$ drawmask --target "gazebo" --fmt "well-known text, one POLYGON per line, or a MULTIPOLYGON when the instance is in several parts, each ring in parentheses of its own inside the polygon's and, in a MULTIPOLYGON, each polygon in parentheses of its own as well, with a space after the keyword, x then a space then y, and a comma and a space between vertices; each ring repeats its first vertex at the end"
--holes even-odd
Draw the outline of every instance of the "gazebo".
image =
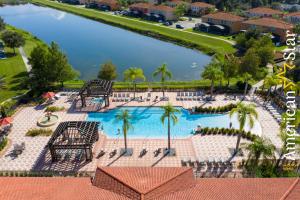
POLYGON ((87 82, 86 82, 83 86, 79 92, 80 98, 81 96, 82 107, 86 107, 86 97, 104 97, 105 107, 109 106, 109 96, 113 95, 112 94, 112 89, 113 83, 112 81, 104 80, 91 80, 87 82))
POLYGON ((57 161, 61 157, 61 153, 67 151, 65 150, 72 151, 81 151, 85 155, 86 161, 91 161, 93 156, 92 153, 92 147, 94 142, 98 141, 99 137, 98 132, 99 122, 83 121, 68 121, 60 123, 54 132, 48 143, 49 148, 52 160, 52 162, 57 161))

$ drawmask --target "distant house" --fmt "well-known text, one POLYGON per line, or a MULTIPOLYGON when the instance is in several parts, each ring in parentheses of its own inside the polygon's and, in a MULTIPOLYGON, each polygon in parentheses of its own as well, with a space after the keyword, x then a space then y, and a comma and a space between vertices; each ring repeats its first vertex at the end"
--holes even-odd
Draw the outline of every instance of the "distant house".
POLYGON ((153 4, 147 3, 136 3, 129 6, 130 11, 135 11, 139 12, 143 14, 145 14, 149 13, 149 10, 151 6, 152 8, 153 4))
POLYGON ((188 10, 189 8, 190 10, 190 3, 186 2, 187 1, 175 0, 169 0, 171 1, 166 1, 165 4, 170 7, 174 8, 181 4, 185 4, 188 10))
POLYGON ((284 18, 287 22, 295 24, 300 24, 300 12, 293 12, 295 13, 290 13, 285 15, 284 18))
POLYGON ((221 28, 222 27, 226 28, 228 33, 230 33, 230 34, 239 32, 241 29, 241 25, 245 18, 229 13, 221 12, 216 12, 218 13, 213 13, 206 15, 202 16, 202 22, 217 26, 221 28))
POLYGON ((156 5, 158 6, 154 6, 150 7, 149 11, 150 13, 159 15, 163 16, 165 20, 177 20, 177 16, 175 16, 174 11, 175 9, 168 6, 162 5, 156 5))
POLYGON ((120 6, 117 0, 98 0, 97 3, 99 7, 103 6, 107 6, 109 9, 110 10, 114 11, 115 10, 119 10, 120 8, 120 6))
POLYGON ((272 9, 271 8, 263 7, 259 7, 251 9, 247 11, 246 10, 246 15, 251 18, 254 17, 270 17, 277 16, 282 17, 283 15, 283 13, 281 11, 272 9))
POLYGON ((293 29, 293 25, 284 21, 276 19, 270 18, 260 18, 258 19, 251 19, 243 22, 242 25, 242 29, 248 30, 251 29, 257 29, 263 31, 263 32, 272 33, 274 36, 279 37, 279 41, 283 43, 286 39, 286 31, 289 30, 293 29))
POLYGON ((202 2, 195 2, 191 4, 191 14, 195 16, 201 16, 209 13, 209 10, 215 8, 215 6, 213 5, 202 2))

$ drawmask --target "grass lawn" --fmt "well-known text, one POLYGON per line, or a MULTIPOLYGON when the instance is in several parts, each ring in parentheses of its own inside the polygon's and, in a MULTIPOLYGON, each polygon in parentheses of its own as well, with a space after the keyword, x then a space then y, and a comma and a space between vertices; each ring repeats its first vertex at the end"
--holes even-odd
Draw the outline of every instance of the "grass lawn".
POLYGON ((21 57, 18 51, 16 56, 13 55, 13 50, 6 48, 5 50, 7 54, 8 58, 3 60, 0 60, 0 75, 4 76, 6 84, 4 89, 0 89, 0 102, 1 102, 12 97, 23 94, 26 90, 27 89, 22 89, 22 81, 26 75, 26 71, 25 66, 21 57))
POLYGON ((195 33, 205 35, 214 37, 227 40, 230 41, 236 41, 234 40, 232 35, 225 36, 221 35, 214 34, 198 31, 194 31, 191 27, 190 29, 186 29, 186 31, 195 33))
POLYGON ((84 8, 67 4, 59 3, 51 1, 45 0, 31 0, 31 2, 41 5, 47 6, 82 16, 99 21, 128 29, 139 33, 158 38, 175 42, 182 45, 198 49, 206 53, 213 53, 213 52, 222 54, 227 53, 231 53, 235 51, 234 47, 230 44, 226 42, 219 40, 210 38, 193 33, 175 29, 169 27, 159 26, 149 22, 145 22, 137 19, 130 19, 125 17, 113 15, 108 13, 102 12, 96 10, 84 8))
MULTIPOLYGON (((17 49, 16 50, 17 56, 13 55, 13 50, 8 48, 4 48, 7 55, 7 59, 1 60, 0 61, 0 75, 5 76, 5 80, 6 84, 4 89, 0 89, 0 102, 2 102, 10 98, 23 94, 28 90, 24 88, 24 80, 27 75, 25 65, 17 49)), ((26 53, 28 57, 33 48, 38 44, 42 44, 42 41, 31 35, 27 32, 17 29, 11 26, 7 25, 5 29, 18 32, 22 34, 26 41, 24 48, 25 53, 26 53)))

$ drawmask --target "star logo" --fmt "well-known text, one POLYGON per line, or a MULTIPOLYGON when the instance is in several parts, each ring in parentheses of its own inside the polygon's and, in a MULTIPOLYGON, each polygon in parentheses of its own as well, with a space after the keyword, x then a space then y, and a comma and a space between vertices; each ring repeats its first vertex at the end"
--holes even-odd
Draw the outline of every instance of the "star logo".
POLYGON ((284 90, 285 89, 291 87, 295 87, 295 83, 294 83, 290 80, 287 78, 286 77, 286 72, 289 70, 291 70, 295 68, 295 65, 289 65, 288 63, 284 63, 283 69, 282 67, 279 72, 279 73, 276 74, 276 76, 280 81, 283 85, 284 90))

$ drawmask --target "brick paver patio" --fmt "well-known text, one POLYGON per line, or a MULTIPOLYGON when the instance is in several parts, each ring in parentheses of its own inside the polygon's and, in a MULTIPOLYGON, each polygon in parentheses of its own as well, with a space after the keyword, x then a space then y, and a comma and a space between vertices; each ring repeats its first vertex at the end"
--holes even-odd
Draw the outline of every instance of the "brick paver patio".
MULTIPOLYGON (((128 139, 128 147, 133 148, 133 157, 121 157, 117 159, 120 150, 124 145, 122 139, 107 138, 103 134, 95 145, 93 150, 94 158, 92 162, 88 163, 75 163, 71 161, 51 163, 49 153, 45 147, 50 137, 26 137, 25 134, 30 128, 37 128, 37 119, 45 114, 43 107, 38 106, 36 107, 25 107, 20 109, 14 116, 14 125, 11 132, 8 137, 12 142, 12 144, 0 159, 0 170, 49 170, 68 171, 72 170, 79 171, 91 171, 95 170, 97 165, 106 166, 181 166, 181 159, 186 158, 205 159, 209 158, 214 159, 225 158, 230 158, 230 154, 229 149, 235 147, 236 141, 236 137, 230 136, 213 135, 205 136, 194 136, 184 139, 173 139, 171 144, 176 150, 177 155, 173 157, 163 157, 161 153, 155 158, 153 152, 158 148, 165 148, 167 145, 167 139, 128 139), (19 144, 25 141, 26 147, 23 153, 16 158, 12 156, 13 144, 19 144), (139 155, 144 146, 148 152, 140 159, 139 155), (111 158, 109 157, 109 153, 115 149, 118 150, 118 154, 111 158), (96 157, 101 150, 105 150, 106 154, 98 159, 96 157)), ((53 104, 56 106, 64 106, 68 111, 54 113, 59 116, 59 122, 51 128, 54 131, 58 123, 64 121, 72 121, 85 120, 88 111, 102 111, 100 105, 90 104, 86 109, 80 109, 80 101, 75 105, 68 101, 66 96, 63 96, 53 104)), ((257 104, 257 110, 259 114, 259 119, 263 132, 263 136, 269 138, 279 149, 281 142, 278 136, 279 130, 279 125, 268 112, 257 104)), ((169 91, 166 95, 174 106, 181 106, 185 108, 191 108, 195 106, 222 106, 231 103, 235 103, 239 100, 225 100, 225 95, 220 95, 216 96, 216 100, 208 103, 203 101, 177 101, 176 98, 177 93, 169 91)), ((165 105, 166 101, 152 102, 156 96, 162 96, 162 92, 152 92, 150 101, 139 102, 135 101, 129 102, 113 102, 110 99, 110 107, 107 109, 112 109, 118 106, 158 106, 165 105)), ((148 93, 137 93, 137 97, 141 96, 146 99, 148 93)), ((242 159, 242 157, 238 157, 234 159, 242 159)), ((242 143, 247 141, 242 139, 242 143)))

